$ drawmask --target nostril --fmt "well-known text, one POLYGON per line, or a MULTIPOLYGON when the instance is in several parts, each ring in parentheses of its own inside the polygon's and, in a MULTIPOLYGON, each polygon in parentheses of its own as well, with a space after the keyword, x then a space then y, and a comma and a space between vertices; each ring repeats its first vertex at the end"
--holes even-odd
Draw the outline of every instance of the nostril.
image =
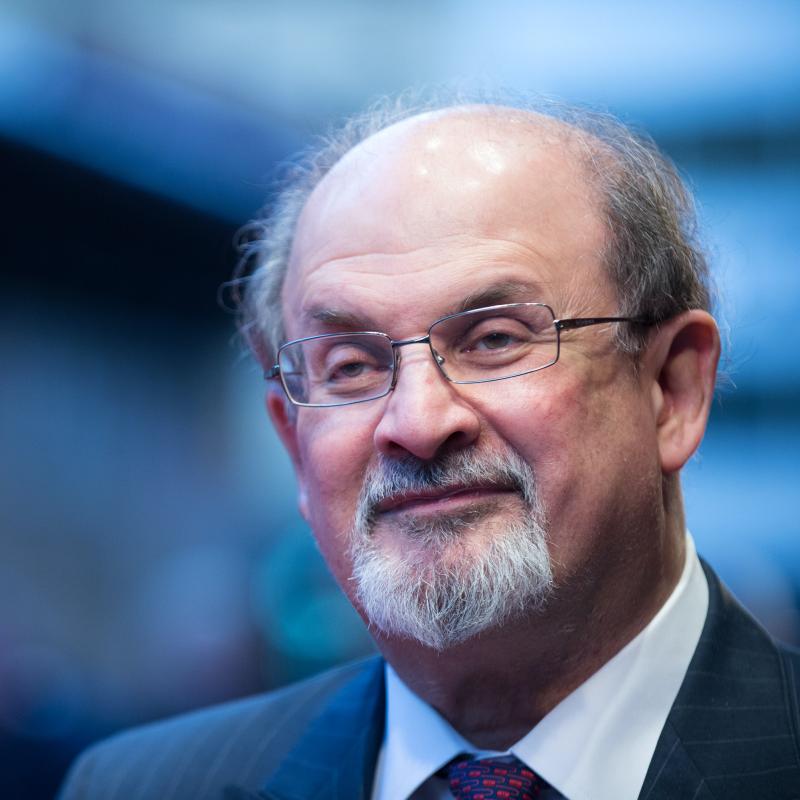
POLYGON ((438 449, 436 456, 440 457, 448 453, 458 451, 466 448, 473 444, 475 438, 466 431, 462 430, 452 432, 438 449))

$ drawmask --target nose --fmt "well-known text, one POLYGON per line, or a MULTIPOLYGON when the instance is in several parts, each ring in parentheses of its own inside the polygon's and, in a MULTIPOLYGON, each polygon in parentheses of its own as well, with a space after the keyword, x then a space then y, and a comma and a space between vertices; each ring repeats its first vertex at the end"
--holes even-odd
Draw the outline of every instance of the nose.
POLYGON ((471 445, 478 437, 481 425, 478 414, 461 394, 456 386, 448 381, 437 368, 428 349, 414 347, 403 353, 403 362, 398 368, 397 384, 389 395, 382 415, 374 431, 374 443, 379 452, 389 457, 399 458, 410 454, 421 460, 429 460, 446 451, 460 449, 471 445))

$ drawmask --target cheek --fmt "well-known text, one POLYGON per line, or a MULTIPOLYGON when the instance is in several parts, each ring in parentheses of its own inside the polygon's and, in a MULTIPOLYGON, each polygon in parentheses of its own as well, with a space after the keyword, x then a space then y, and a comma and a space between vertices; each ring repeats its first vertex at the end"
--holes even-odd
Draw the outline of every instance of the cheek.
POLYGON ((638 484, 652 477, 648 459, 647 433, 638 421, 641 411, 633 394, 614 382, 587 382, 579 374, 566 372, 555 380, 545 381, 542 374, 537 384, 509 381, 490 414, 496 433, 532 466, 541 498, 549 519, 552 555, 556 561, 566 564, 579 562, 585 557, 595 535, 614 515, 629 493, 639 493, 638 484))
POLYGON ((308 499, 310 523, 314 534, 334 576, 342 583, 350 577, 349 561, 347 557, 348 535, 353 522, 358 497, 362 487, 364 474, 372 452, 372 439, 369 426, 364 424, 364 413, 356 425, 356 416, 345 409, 338 409, 334 412, 311 410, 298 420, 298 434, 302 463, 302 478, 308 499))
POLYGON ((550 509, 558 503, 571 477, 581 471, 582 451, 575 443, 585 437, 585 432, 589 427, 589 411, 584 402, 584 393, 577 381, 562 380, 557 387, 534 374, 529 380, 508 381, 501 394, 493 398, 493 410, 486 412, 492 426, 500 436, 530 464, 533 469, 542 498, 550 509))

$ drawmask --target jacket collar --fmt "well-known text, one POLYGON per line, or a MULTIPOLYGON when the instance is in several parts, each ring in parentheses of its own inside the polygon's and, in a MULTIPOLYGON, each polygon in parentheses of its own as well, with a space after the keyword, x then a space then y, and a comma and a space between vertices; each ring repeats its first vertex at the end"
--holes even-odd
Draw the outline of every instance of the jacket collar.
POLYGON ((260 792, 230 786, 225 792, 225 800, 348 800, 367 800, 371 795, 373 778, 379 749, 383 738, 385 697, 383 659, 375 658, 366 663, 363 670, 336 691, 317 717, 309 725, 299 740, 260 792))

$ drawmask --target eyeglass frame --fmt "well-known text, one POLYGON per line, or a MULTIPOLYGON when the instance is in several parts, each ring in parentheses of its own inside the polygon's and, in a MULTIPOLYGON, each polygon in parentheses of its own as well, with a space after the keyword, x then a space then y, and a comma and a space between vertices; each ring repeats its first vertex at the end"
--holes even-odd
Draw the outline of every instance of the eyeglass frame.
POLYGON ((560 340, 562 331, 582 328, 602 324, 625 322, 648 326, 654 324, 652 320, 639 317, 597 317, 557 318, 552 308, 547 303, 531 302, 529 303, 505 303, 452 313, 437 319, 430 325, 426 334, 422 336, 398 340, 393 340, 386 332, 376 331, 360 331, 317 334, 288 341, 280 346, 276 354, 276 363, 264 373, 264 380, 280 379, 281 385, 288 400, 295 406, 311 408, 332 408, 369 402, 386 396, 396 387, 400 358, 397 348, 413 344, 427 344, 434 362, 440 373, 447 381, 456 385, 467 385, 500 381, 540 371, 555 365, 560 358, 560 340), (459 381, 448 376, 442 365, 443 358, 434 351, 431 339, 431 330, 442 322, 458 317, 511 307, 512 306, 535 306, 547 309, 553 318, 553 326, 556 332, 556 351, 553 360, 541 366, 504 376, 477 380, 459 381), (288 347, 309 341, 335 337, 357 336, 360 335, 377 335, 388 340, 393 354, 391 382, 383 393, 366 398, 334 403, 302 403, 293 398, 288 389, 279 364, 281 351, 288 347))

